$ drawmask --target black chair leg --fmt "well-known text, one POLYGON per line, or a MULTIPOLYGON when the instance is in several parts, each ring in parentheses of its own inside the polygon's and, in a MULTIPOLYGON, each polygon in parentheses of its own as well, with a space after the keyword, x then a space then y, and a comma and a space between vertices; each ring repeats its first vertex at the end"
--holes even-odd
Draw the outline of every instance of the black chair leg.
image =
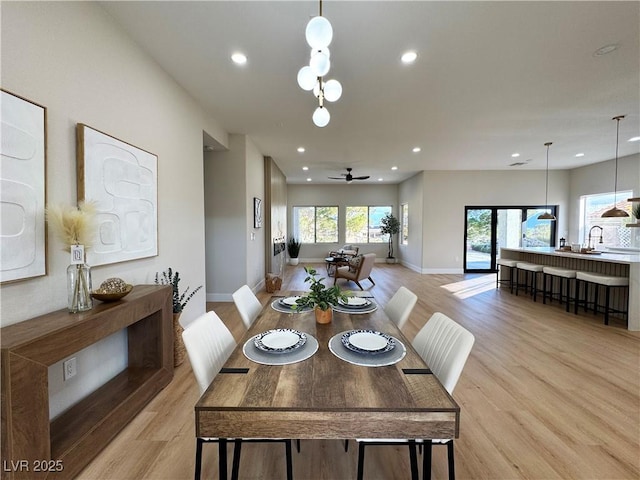
POLYGON ((452 440, 447 443, 448 455, 448 466, 449 480, 455 480, 455 476, 454 455, 454 444, 453 440, 452 440))
POLYGON ((201 438, 196 438, 197 443, 196 446, 196 456, 195 469, 194 480, 200 480, 201 476, 202 457, 202 453, 203 441, 201 438))
POLYGON ((239 469, 241 454, 241 439, 234 439, 234 447, 232 467, 232 471, 231 480, 238 480, 239 476, 239 469))
POLYGON ((344 448, 345 452, 348 452, 349 444, 349 440, 347 439, 345 440, 344 441, 344 448))
POLYGON ((417 459, 416 447, 415 440, 410 440, 409 443, 410 467, 412 480, 419 480, 418 472, 417 459))
POLYGON ((364 457, 365 451, 365 443, 363 442, 359 442, 358 459, 357 476, 357 480, 363 480, 364 457))
POLYGON ((432 444, 431 440, 425 440, 424 442, 423 469, 423 480, 431 480, 432 451, 432 444))
POLYGON ((292 453, 291 440, 285 440, 286 457, 287 479, 288 480, 293 480, 292 459, 292 453))
POLYGON ((296 439, 296 443, 297 451, 299 454, 301 450, 301 444, 300 439, 296 439))

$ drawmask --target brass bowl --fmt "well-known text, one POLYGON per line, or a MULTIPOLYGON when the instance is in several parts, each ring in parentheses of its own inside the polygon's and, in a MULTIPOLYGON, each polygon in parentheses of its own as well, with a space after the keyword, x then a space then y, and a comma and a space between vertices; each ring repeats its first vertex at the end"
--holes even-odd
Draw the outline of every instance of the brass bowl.
POLYGON ((134 287, 128 283, 125 292, 109 293, 99 293, 96 291, 91 292, 92 298, 99 300, 103 302, 112 302, 120 300, 131 292, 134 287))

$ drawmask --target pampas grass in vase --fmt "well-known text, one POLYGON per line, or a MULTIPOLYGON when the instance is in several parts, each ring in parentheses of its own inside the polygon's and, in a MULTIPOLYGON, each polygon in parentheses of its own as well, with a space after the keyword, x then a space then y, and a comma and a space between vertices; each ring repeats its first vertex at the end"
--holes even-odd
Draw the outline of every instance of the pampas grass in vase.
POLYGON ((82 202, 78 207, 54 204, 47 207, 46 215, 49 226, 54 234, 64 245, 66 251, 71 252, 71 263, 67 269, 68 305, 69 311, 73 313, 90 310, 92 306, 91 289, 92 291, 90 266, 85 263, 84 251, 91 246, 96 227, 95 223, 96 205, 92 202, 82 202))

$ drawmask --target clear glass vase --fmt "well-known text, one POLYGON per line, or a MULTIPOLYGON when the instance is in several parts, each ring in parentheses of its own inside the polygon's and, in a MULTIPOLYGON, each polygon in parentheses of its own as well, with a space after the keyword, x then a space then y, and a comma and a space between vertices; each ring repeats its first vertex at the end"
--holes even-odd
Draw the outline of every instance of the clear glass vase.
POLYGON ((92 309, 92 300, 91 293, 92 289, 91 276, 91 271, 90 266, 85 263, 68 265, 67 272, 68 304, 68 308, 71 313, 86 311, 92 309))

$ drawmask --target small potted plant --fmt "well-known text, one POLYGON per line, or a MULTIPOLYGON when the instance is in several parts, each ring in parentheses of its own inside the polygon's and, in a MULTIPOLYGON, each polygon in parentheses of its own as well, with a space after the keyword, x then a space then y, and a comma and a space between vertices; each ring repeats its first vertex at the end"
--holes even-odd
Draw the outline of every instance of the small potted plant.
POLYGON ((179 285, 180 280, 179 273, 169 268, 161 273, 156 272, 155 279, 155 284, 162 285, 171 285, 172 289, 173 326, 174 330, 174 366, 177 366, 184 362, 186 351, 182 338, 182 333, 183 329, 179 321, 183 309, 190 300, 203 286, 198 286, 189 294, 189 286, 180 294, 179 285))
POLYGON ((381 233, 388 235, 388 255, 386 259, 387 263, 395 263, 394 251, 393 246, 393 236, 399 233, 400 228, 400 224, 398 219, 392 214, 387 214, 382 218, 381 223, 381 233))
POLYGON ((326 287, 323 282, 325 277, 316 278, 317 273, 315 269, 308 267, 303 267, 308 275, 303 282, 311 284, 310 290, 307 294, 300 297, 296 302, 296 308, 313 307, 314 309, 317 323, 325 324, 331 322, 332 318, 332 307, 338 304, 339 300, 346 301, 347 299, 338 286, 326 287))
POLYGON ((301 243, 294 236, 290 236, 287 242, 287 249, 289 256, 289 265, 298 265, 300 259, 298 259, 301 247, 301 243))

